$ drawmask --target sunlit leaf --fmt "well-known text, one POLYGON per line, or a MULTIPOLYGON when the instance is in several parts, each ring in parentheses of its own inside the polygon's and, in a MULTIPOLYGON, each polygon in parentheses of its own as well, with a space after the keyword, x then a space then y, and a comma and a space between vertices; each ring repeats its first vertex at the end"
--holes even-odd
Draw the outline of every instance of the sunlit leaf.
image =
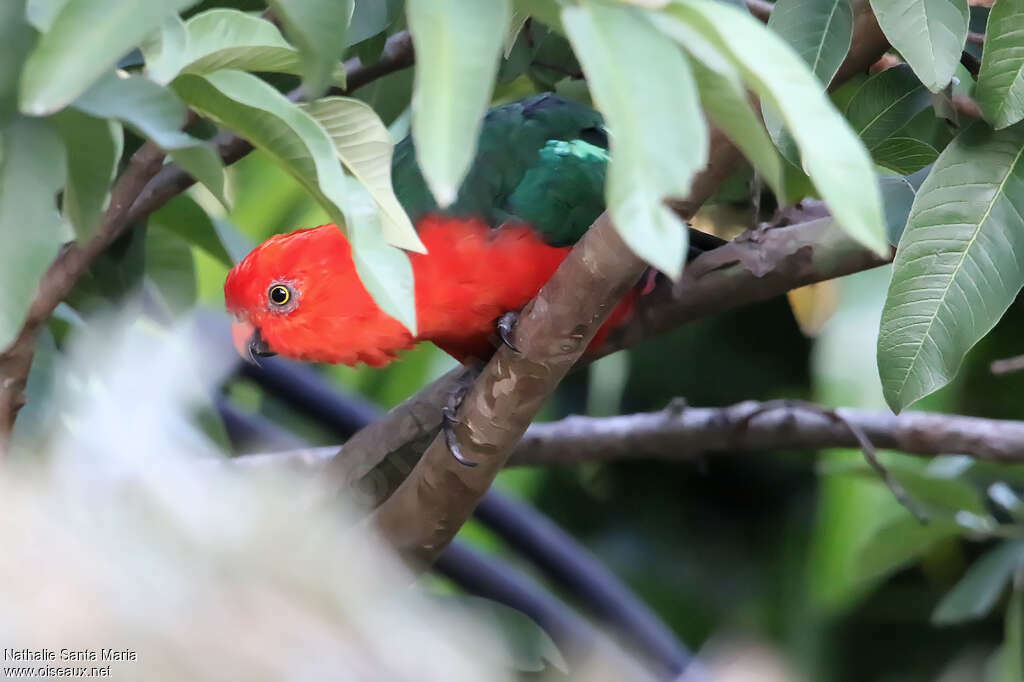
POLYGON ((380 228, 377 207, 358 183, 345 175, 337 159, 334 145, 327 133, 311 116, 272 87, 253 75, 236 71, 221 71, 210 75, 183 74, 174 81, 173 87, 189 105, 220 124, 237 132, 269 155, 313 196, 337 224, 344 225, 355 252, 360 277, 382 309, 400 321, 415 333, 415 308, 412 295, 412 273, 405 253, 393 247, 382 248, 383 238, 372 233, 380 228), (369 253, 362 255, 357 252, 364 243, 369 253))
POLYGON ((883 213, 873 165, 863 145, 825 95, 819 82, 810 71, 808 66, 774 34, 745 12, 711 0, 678 0, 663 11, 667 21, 680 21, 697 29, 735 63, 748 86, 779 111, 799 148, 803 167, 842 228, 855 239, 879 253, 888 253, 883 213))
POLYGON ((354 8, 353 0, 268 0, 268 5, 282 24, 285 32, 293 43, 298 46, 303 59, 303 83, 308 96, 315 97, 322 94, 347 44, 346 35, 354 8))
POLYGON ((4 246, 0 251, 0 289, 5 293, 0 299, 0 349, 6 349, 18 334, 42 276, 57 254, 64 236, 55 198, 57 192, 64 184, 66 172, 64 148, 59 136, 50 124, 42 120, 19 117, 10 122, 0 133, 0 241, 4 246))
POLYGON ((1021 38, 1024 33, 1024 0, 1001 0, 992 7, 988 20, 984 50, 975 93, 975 97, 987 120, 997 129, 1011 125, 1024 118, 1024 53, 1021 38))
POLYGON ((474 158, 477 137, 490 99, 501 53, 502 40, 508 31, 511 9, 509 0, 408 0, 406 10, 416 54, 414 94, 412 104, 412 130, 418 163, 425 179, 439 205, 444 207, 453 202, 474 158))
POLYGON ((319 99, 302 107, 318 121, 331 137, 338 157, 345 166, 363 185, 380 207, 383 235, 392 246, 423 252, 424 248, 417 235, 408 216, 394 194, 391 179, 391 167, 393 144, 387 130, 373 109, 360 100, 338 97, 319 99))
POLYGON ((627 245, 640 257, 672 278, 681 275, 687 247, 685 227, 679 217, 662 203, 669 196, 686 197, 694 176, 707 162, 708 130, 700 109, 696 83, 686 58, 670 39, 650 24, 639 9, 597 2, 564 7, 561 20, 584 70, 593 99, 605 116, 611 133, 611 160, 606 187, 607 204, 613 223, 627 245), (658 78, 636 78, 649 64, 658 64, 658 78))
POLYGON ((788 43, 808 65, 824 86, 829 84, 845 58, 850 46, 853 32, 853 12, 848 0, 778 0, 774 5, 767 25, 788 43))
POLYGON ((994 326, 1024 284, 1024 164, 1020 163, 1024 148, 1024 126, 994 132, 978 122, 961 133, 940 156, 917 196, 897 253, 878 340, 878 364, 887 403, 897 411, 950 382, 968 350, 994 326))
POLYGON ((968 32, 969 12, 967 0, 871 0, 870 4, 886 37, 904 58, 927 88, 933 92, 937 92, 949 84, 960 58, 968 32))
POLYGON ((63 194, 62 207, 80 240, 86 240, 94 234, 109 198, 110 185, 116 173, 123 147, 123 132, 121 126, 115 121, 94 118, 73 109, 67 109, 54 116, 53 122, 63 140, 67 155, 67 185, 63 194))
POLYGON ((62 7, 49 28, 41 37, 26 61, 20 88, 20 107, 23 112, 34 115, 48 114, 60 109, 72 102, 118 62, 121 57, 161 25, 166 17, 194 4, 198 0, 121 0, 113 12, 110 0, 71 0, 62 7))
POLYGON ((984 617, 990 612, 1016 571, 1024 566, 1024 541, 1018 540, 1004 542, 984 555, 973 563, 962 578, 937 606, 932 616, 932 621, 937 624, 953 624, 984 617))

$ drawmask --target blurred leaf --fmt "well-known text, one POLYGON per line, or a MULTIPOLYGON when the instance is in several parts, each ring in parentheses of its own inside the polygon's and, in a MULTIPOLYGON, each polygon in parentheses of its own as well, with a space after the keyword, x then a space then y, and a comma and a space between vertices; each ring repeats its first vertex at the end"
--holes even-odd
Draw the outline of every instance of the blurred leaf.
POLYGON ((347 45, 346 35, 354 9, 353 0, 268 0, 268 5, 282 25, 291 42, 297 45, 303 58, 303 86, 308 97, 317 97, 322 94, 339 62, 342 53, 347 45))
POLYGON ((34 115, 44 115, 59 110, 76 99, 106 72, 114 66, 122 56, 160 26, 166 17, 194 4, 197 0, 168 0, 157 2, 150 0, 121 0, 113 12, 109 0, 70 0, 62 8, 50 27, 40 38, 25 64, 20 91, 20 105, 23 112, 34 115))
POLYGON ((1000 129, 1013 124, 1024 118, 1024 52, 1021 48, 1021 36, 1024 31, 1024 0, 1001 0, 993 6, 989 16, 985 38, 985 45, 975 95, 985 117, 995 128, 1000 129))
POLYGON ((53 333, 47 328, 43 328, 35 344, 32 362, 25 389, 26 404, 19 410, 11 437, 10 451, 38 456, 40 444, 52 430, 53 425, 58 417, 56 413, 56 402, 54 393, 55 366, 61 357, 53 333))
POLYGON ((74 227, 79 240, 87 240, 94 234, 109 200, 111 182, 115 176, 123 148, 123 133, 120 123, 92 117, 72 109, 67 109, 54 116, 52 120, 63 141, 67 156, 67 184, 63 193, 62 209, 74 227))
POLYGON ((18 116, 0 131, 0 242, 4 247, 0 252, 0 288, 5 294, 0 300, 0 349, 6 349, 16 337, 25 318, 41 278, 57 254, 65 235, 56 204, 56 194, 64 184, 66 176, 65 151, 59 136, 48 122, 18 116))
POLYGON ((861 138, 870 153, 881 145, 892 138, 893 134, 910 123, 918 113, 931 105, 931 95, 905 64, 872 75, 850 100, 845 111, 846 116, 854 130, 861 138))
POLYGON ((501 51, 502 39, 507 33, 511 12, 509 0, 407 0, 406 12, 416 54, 414 94, 412 104, 412 131, 419 167, 438 204, 444 208, 454 200, 474 158, 477 137, 491 96, 501 51))
POLYGON ((425 249, 404 209, 395 196, 391 180, 391 165, 393 145, 387 129, 372 108, 356 98, 328 97, 303 105, 303 109, 321 124, 331 138, 338 158, 370 194, 379 207, 384 238, 393 246, 423 253, 425 249))
POLYGON ((792 47, 808 65, 824 86, 828 86, 849 51, 853 30, 853 13, 848 0, 777 0, 772 9, 767 25, 792 47))
POLYGON ((871 0, 871 6, 886 37, 907 62, 927 88, 933 92, 938 92, 949 84, 964 46, 968 30, 969 12, 967 0, 871 0))
POLYGON ((708 129, 700 109, 694 76, 684 55, 672 41, 649 23, 641 10, 599 2, 563 7, 562 22, 587 77, 590 92, 612 131, 611 160, 606 187, 606 200, 613 224, 628 246, 648 263, 673 278, 680 277, 685 259, 687 234, 681 219, 662 202, 667 196, 686 197, 694 175, 706 165, 708 150, 708 129), (651 64, 659 64, 657 77, 637 79, 633 75, 644 72, 651 64))
POLYGON ((1004 541, 997 547, 990 550, 972 564, 962 578, 951 591, 946 594, 933 613, 932 622, 939 625, 947 625, 982 618, 990 612, 1016 571, 1024 567, 1024 540, 1004 541))
POLYGON ((357 269, 361 279, 382 309, 400 321, 415 334, 415 315, 411 267, 404 253, 386 245, 382 237, 370 233, 380 230, 377 207, 358 183, 345 176, 337 160, 333 142, 316 120, 269 85, 253 75, 235 71, 222 71, 208 75, 183 74, 174 81, 173 87, 191 106, 224 126, 234 130, 271 156, 276 162, 304 186, 337 224, 343 225, 353 248, 357 269), (359 248, 368 248, 368 254, 359 254, 359 248))
POLYGON ((17 111, 18 88, 24 60, 31 49, 34 42, 33 32, 25 21, 24 8, 19 2, 2 2, 0 6, 0 127, 4 126, 17 111))
POLYGON ((794 315, 804 335, 812 338, 818 334, 835 312, 838 306, 838 292, 834 281, 823 281, 800 287, 789 291, 787 297, 794 315))
POLYGON ((195 265, 189 244, 178 235, 152 223, 146 231, 145 246, 145 270, 147 278, 153 283, 162 300, 173 313, 178 314, 184 313, 194 305, 197 293, 195 265))
POLYGON ((489 599, 471 596, 460 595, 443 599, 441 603, 450 600, 473 613, 484 627, 490 626, 499 632, 510 656, 509 664, 518 671, 539 673, 545 670, 549 664, 564 674, 569 672, 568 664, 552 639, 536 622, 522 612, 489 599))
POLYGON ((503 40, 503 55, 504 59, 508 60, 512 51, 514 46, 518 43, 518 39, 526 23, 530 16, 517 7, 513 7, 512 14, 509 24, 509 29, 503 40))
MULTIPOLYGON (((41 32, 48 31, 59 12, 68 4, 69 0, 28 0, 24 8, 24 15, 32 26, 41 32)), ((7 3, 11 6, 17 6, 17 3, 7 3)))
MULTIPOLYGON (((178 47, 180 25, 166 24, 162 31, 160 40, 153 40, 142 45, 147 62, 147 74, 159 83, 167 84, 180 73, 206 74, 225 69, 275 73, 301 74, 303 66, 301 53, 286 41, 276 26, 268 21, 232 9, 213 9, 196 15, 185 22, 185 48, 178 47)), ((331 76, 333 84, 344 85, 346 72, 340 64, 335 63, 331 76)))
POLYGON ((223 165, 217 152, 208 144, 181 131, 186 119, 186 108, 183 102, 170 90, 140 76, 119 77, 115 74, 110 74, 98 82, 72 104, 74 108, 96 117, 117 119, 128 125, 169 153, 178 164, 204 185, 227 207, 228 203, 225 193, 223 165))
POLYGON ((955 523, 944 520, 934 520, 924 526, 911 516, 904 514, 879 528, 860 549, 859 568, 863 580, 871 580, 883 577, 917 559, 939 541, 959 535, 960 529, 955 523))
POLYGON ((1007 609, 1005 620, 1004 640, 999 652, 997 676, 993 682, 1018 682, 1024 678, 1024 586, 1018 585, 1014 591, 1007 609))
POLYGON ((735 71, 728 76, 718 72, 713 72, 696 59, 691 63, 700 94, 701 104, 713 124, 724 132, 729 139, 738 147, 776 194, 781 197, 785 195, 782 163, 776 149, 748 98, 747 92, 735 71))
POLYGON ((993 327, 1024 285, 1024 262, 1016 255, 1024 251, 1024 165, 1019 163, 1024 152, 1024 126, 995 132, 978 122, 964 131, 946 148, 918 192, 894 262, 893 277, 883 313, 878 341, 878 364, 886 400, 896 412, 951 381, 968 350, 993 327))
POLYGON ((196 246, 229 267, 234 264, 222 239, 209 215, 187 194, 180 194, 150 216, 148 224, 157 226, 180 237, 188 243, 196 246))
POLYGON ((885 210, 887 232, 889 243, 895 247, 898 243, 903 233, 916 195, 916 189, 903 177, 884 176, 879 179, 885 210))
POLYGON ((737 64, 749 87, 779 110, 801 153, 802 165, 839 224, 856 240, 881 254, 888 253, 880 196, 875 179, 874 167, 866 150, 824 94, 820 84, 807 67, 776 35, 746 13, 724 4, 695 0, 679 0, 663 12, 669 19, 687 23, 701 32, 737 64))
POLYGON ((162 85, 169 83, 186 62, 189 45, 189 36, 184 21, 175 13, 164 18, 159 28, 148 36, 139 46, 143 57, 146 75, 152 80, 162 85))
POLYGON ((390 26, 400 14, 402 0, 355 0, 354 7, 346 37, 349 45, 354 45, 366 40, 382 32, 390 26))

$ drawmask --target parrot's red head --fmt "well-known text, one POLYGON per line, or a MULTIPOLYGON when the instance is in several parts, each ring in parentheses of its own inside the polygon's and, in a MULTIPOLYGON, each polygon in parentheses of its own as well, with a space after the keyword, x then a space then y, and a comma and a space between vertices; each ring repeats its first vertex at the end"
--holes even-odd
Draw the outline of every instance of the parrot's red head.
POLYGON ((412 337, 402 325, 382 312, 373 301, 356 274, 349 243, 337 226, 329 224, 272 237, 254 250, 231 270, 225 282, 225 300, 228 311, 235 318, 232 331, 235 347, 245 359, 278 354, 305 361, 381 366, 394 359, 393 350, 412 346, 412 337))

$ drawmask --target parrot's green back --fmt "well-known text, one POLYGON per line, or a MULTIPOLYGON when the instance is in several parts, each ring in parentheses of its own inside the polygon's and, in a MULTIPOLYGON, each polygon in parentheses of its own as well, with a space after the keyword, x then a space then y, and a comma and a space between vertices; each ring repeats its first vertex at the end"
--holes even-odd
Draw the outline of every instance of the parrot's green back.
MULTIPOLYGON (((449 215, 480 217, 494 228, 511 219, 526 222, 542 234, 548 243, 559 246, 574 244, 604 209, 603 187, 608 159, 607 140, 601 115, 587 106, 547 93, 492 109, 486 115, 478 141, 477 155, 454 203, 442 212, 449 215)), ((396 145, 392 169, 392 181, 397 196, 415 224, 425 214, 439 210, 419 170, 411 137, 396 145)))

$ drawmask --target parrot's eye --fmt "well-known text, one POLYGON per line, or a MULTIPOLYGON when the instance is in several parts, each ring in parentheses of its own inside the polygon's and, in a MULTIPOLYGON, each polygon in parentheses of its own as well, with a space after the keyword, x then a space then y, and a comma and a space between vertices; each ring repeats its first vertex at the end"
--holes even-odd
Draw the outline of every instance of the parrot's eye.
POLYGON ((271 286, 268 291, 268 298, 273 305, 280 306, 284 306, 292 299, 292 292, 287 286, 279 284, 271 286))

